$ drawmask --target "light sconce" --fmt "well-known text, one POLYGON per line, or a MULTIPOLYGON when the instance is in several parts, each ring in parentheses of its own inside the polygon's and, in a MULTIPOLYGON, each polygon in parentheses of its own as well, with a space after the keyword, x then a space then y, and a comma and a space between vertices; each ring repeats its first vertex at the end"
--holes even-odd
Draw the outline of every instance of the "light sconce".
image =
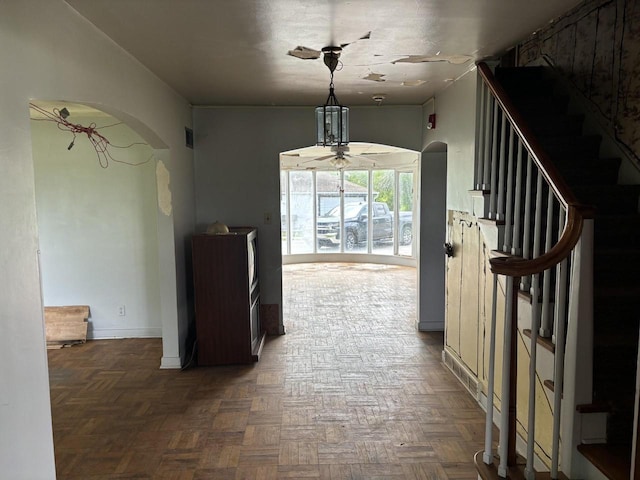
POLYGON ((329 95, 324 105, 316 107, 317 143, 318 146, 346 146, 349 142, 349 125, 348 120, 349 108, 339 104, 334 92, 333 74, 338 64, 342 47, 325 47, 321 50, 324 54, 324 63, 329 68, 331 77, 329 89, 329 95))

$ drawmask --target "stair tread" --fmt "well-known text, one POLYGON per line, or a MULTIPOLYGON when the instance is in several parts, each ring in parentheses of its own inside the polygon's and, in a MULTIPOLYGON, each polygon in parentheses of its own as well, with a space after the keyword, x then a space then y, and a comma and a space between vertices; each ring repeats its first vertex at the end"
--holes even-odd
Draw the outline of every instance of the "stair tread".
POLYGON ((631 445, 591 444, 583 444, 578 446, 578 451, 611 480, 628 480, 630 474, 631 456, 631 445))
MULTIPOLYGON (((498 464, 497 457, 491 465, 486 465, 483 461, 483 451, 479 451, 474 455, 474 460, 479 477, 485 480, 504 480, 503 478, 498 476, 497 468, 498 464)), ((524 469, 524 460, 520 456, 518 459, 518 464, 508 469, 508 480, 525 480, 524 469)), ((547 480, 551 478, 549 472, 535 472, 535 480, 547 480)), ((563 480, 568 480, 566 476, 563 473, 559 472, 558 479, 563 480)))

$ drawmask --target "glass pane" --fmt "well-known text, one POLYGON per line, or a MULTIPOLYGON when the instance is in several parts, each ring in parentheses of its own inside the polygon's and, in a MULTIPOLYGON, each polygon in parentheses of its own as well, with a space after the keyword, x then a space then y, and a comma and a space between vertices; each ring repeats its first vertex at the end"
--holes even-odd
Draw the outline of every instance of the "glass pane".
POLYGON ((399 205, 398 230, 398 235, 399 255, 411 256, 413 249, 413 211, 414 191, 413 186, 414 176, 414 172, 399 172, 399 184, 398 201, 399 205))
POLYGON ((340 244, 341 240, 340 229, 342 215, 340 209, 341 180, 339 171, 319 171, 316 175, 317 220, 317 249, 318 253, 336 252, 340 251, 340 244))
POLYGON ((351 252, 368 253, 368 248, 367 242, 368 234, 368 193, 369 175, 368 171, 344 171, 344 207, 345 251, 351 252))
POLYGON ((287 235, 289 230, 288 226, 287 209, 287 197, 288 193, 287 184, 287 173, 284 171, 280 171, 280 182, 281 198, 280 203, 281 225, 281 232, 282 254, 284 255, 288 253, 287 248, 287 235))
POLYGON ((309 253, 313 253, 313 217, 314 213, 313 202, 313 177, 311 171, 292 171, 289 173, 290 181, 290 186, 289 190, 290 198, 290 214, 291 250, 291 254, 309 253))
POLYGON ((372 205, 372 241, 373 239, 372 251, 374 254, 387 255, 393 255, 393 231, 394 226, 393 213, 395 194, 395 175, 394 170, 374 170, 372 173, 372 184, 374 201, 372 205))

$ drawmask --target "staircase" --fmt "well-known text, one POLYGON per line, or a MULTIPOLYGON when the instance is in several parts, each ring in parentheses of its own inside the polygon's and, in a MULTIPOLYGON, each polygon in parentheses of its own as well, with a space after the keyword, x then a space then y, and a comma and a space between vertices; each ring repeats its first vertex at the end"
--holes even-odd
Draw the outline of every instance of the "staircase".
POLYGON ((584 115, 568 113, 569 97, 558 92, 556 85, 547 69, 543 67, 497 68, 495 75, 567 184, 581 203, 595 206, 594 233, 594 340, 593 363, 593 404, 582 406, 585 411, 607 411, 607 443, 600 445, 581 445, 577 449, 610 479, 629 479, 635 399, 636 365, 638 350, 638 331, 640 320, 640 219, 638 208, 640 185, 623 185, 618 183, 618 172, 622 161, 618 158, 602 158, 599 154, 601 140, 599 136, 582 134, 584 115))

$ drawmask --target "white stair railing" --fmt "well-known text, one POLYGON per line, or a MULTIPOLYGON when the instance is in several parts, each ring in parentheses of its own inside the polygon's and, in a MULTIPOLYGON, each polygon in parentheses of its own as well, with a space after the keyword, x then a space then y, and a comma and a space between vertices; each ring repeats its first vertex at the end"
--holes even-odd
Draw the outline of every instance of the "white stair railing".
MULTIPOLYGON (((579 203, 556 170, 486 64, 478 64, 478 70, 482 79, 478 96, 479 116, 478 143, 475 186, 485 190, 490 187, 488 218, 504 223, 504 240, 499 251, 490 261, 494 284, 490 340, 485 448, 481 458, 486 465, 493 464, 493 407, 495 367, 495 329, 500 326, 496 317, 498 275, 503 276, 506 287, 504 322, 501 326, 504 333, 502 376, 499 428, 498 475, 504 478, 515 464, 516 413, 517 325, 518 291, 530 296, 532 315, 529 348, 528 401, 525 478, 535 479, 534 467, 536 438, 535 428, 538 336, 556 342, 553 401, 553 439, 550 470, 552 479, 558 479, 560 461, 559 440, 563 433, 561 420, 563 381, 567 374, 564 367, 566 329, 570 322, 574 329, 579 312, 570 311, 568 291, 580 281, 572 272, 579 271, 579 264, 572 267, 571 252, 580 239, 585 219, 592 218, 593 212, 579 203)), ((563 462, 570 462, 570 453, 564 452, 563 462)), ((572 349, 578 348, 572 340, 572 349)))

